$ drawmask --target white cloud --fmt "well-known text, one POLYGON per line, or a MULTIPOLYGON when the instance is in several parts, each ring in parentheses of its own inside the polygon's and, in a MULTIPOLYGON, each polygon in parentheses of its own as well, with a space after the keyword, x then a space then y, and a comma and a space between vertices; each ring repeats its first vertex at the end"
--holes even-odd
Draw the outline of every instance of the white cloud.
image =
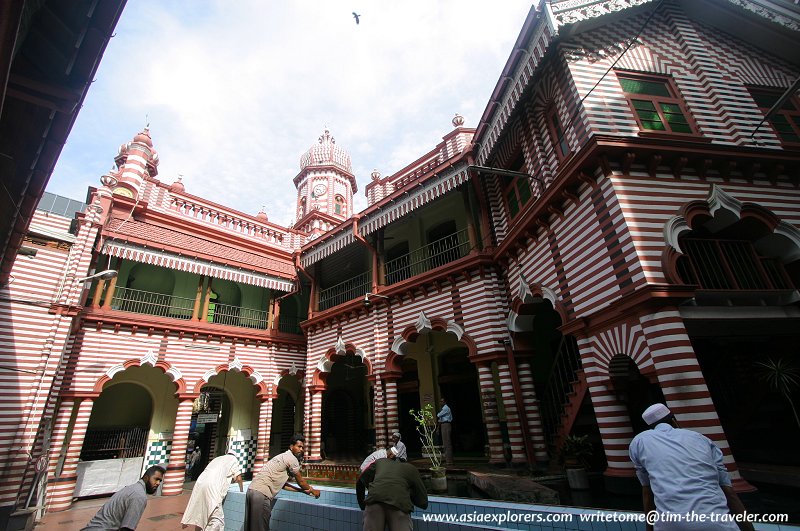
POLYGON ((292 221, 296 197, 292 179, 299 170, 299 158, 328 125, 339 144, 350 152, 359 186, 357 207, 364 207, 363 190, 374 167, 387 176, 432 149, 451 128, 450 120, 456 111, 465 116, 467 126, 476 126, 530 7, 530 1, 508 0, 503 2, 410 0, 401 3, 300 0, 291 2, 223 1, 164 3, 153 0, 129 0, 82 110, 49 185, 48 190, 82 200, 86 187, 110 167, 119 144, 132 138, 148 120, 161 161, 158 178, 170 184, 181 173, 188 192, 252 214, 265 204, 271 220, 285 225, 292 221), (351 11, 360 13, 362 22, 356 26, 351 11))

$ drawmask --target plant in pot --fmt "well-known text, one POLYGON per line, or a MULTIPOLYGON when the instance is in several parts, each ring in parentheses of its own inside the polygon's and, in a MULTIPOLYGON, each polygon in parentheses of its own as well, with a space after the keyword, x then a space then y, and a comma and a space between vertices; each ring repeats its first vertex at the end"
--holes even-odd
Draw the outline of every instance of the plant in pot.
POLYGON ((441 466, 441 461, 442 455, 438 447, 436 446, 434 437, 438 427, 434 410, 432 404, 428 403, 419 410, 410 409, 409 413, 414 419, 416 423, 416 429, 419 434, 423 449, 423 453, 427 454, 431 463, 430 469, 432 490, 436 492, 446 492, 447 486, 446 469, 441 466))
POLYGON ((565 468, 568 482, 570 488, 578 490, 584 490, 589 488, 588 474, 589 460, 593 453, 593 447, 587 435, 569 435, 565 439, 561 447, 561 461, 565 468))

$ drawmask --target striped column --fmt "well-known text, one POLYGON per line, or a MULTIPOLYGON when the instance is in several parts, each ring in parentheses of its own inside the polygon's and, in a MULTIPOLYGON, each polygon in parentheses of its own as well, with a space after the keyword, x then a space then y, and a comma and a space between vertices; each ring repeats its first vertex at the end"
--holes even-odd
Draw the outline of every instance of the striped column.
POLYGON ((48 458, 48 482, 52 482, 61 473, 58 469, 58 463, 66 448, 65 441, 75 404, 75 399, 63 399, 59 405, 53 426, 50 444, 50 450, 48 458))
POLYGON ((517 464, 525 464, 527 460, 524 447, 523 437, 509 365, 506 361, 498 361, 497 364, 499 379, 500 393, 505 409, 507 428, 512 457, 512 463, 517 464))
POLYGON ((260 406, 258 426, 258 438, 255 461, 254 470, 260 470, 263 465, 269 458, 270 437, 271 433, 272 417, 274 403, 273 396, 262 397, 260 406))
POLYGON ((536 395, 533 376, 529 359, 524 359, 517 362, 517 370, 521 389, 523 414, 525 415, 528 431, 527 437, 529 437, 533 443, 534 455, 537 464, 546 464, 549 459, 542 421, 540 416, 539 405, 536 395))
POLYGON ((740 475, 694 351, 680 315, 677 311, 664 311, 640 318, 644 335, 649 347, 659 381, 668 406, 681 426, 701 433, 713 441, 721 450, 735 490, 739 492, 755 491, 754 487, 745 481, 740 475))
POLYGON ((371 375, 370 378, 372 380, 374 401, 374 423, 376 438, 375 443, 377 448, 384 448, 387 444, 387 429, 386 418, 385 395, 381 378, 377 376, 371 375))
POLYGON ((634 435, 627 406, 619 401, 614 393, 608 388, 609 378, 608 373, 602 370, 603 363, 598 360, 598 355, 592 344, 595 338, 587 338, 578 340, 578 346, 586 377, 589 394, 595 414, 607 462, 607 469, 603 474, 610 477, 627 478, 633 478, 635 474, 633 465, 629 458, 628 449, 634 435))
POLYGON ((387 433, 392 433, 399 430, 399 418, 398 403, 397 382, 397 378, 384 378, 385 390, 387 429, 387 433))
POLYGON ((308 415, 309 430, 307 435, 308 445, 306 452, 309 461, 321 461, 320 445, 322 438, 321 430, 322 402, 322 395, 324 390, 324 386, 309 386, 310 398, 310 408, 308 415))
POLYGON ((503 453, 503 444, 497 408, 497 402, 492 372, 490 363, 479 363, 477 364, 484 421, 486 426, 489 449, 489 462, 497 464, 505 463, 505 459, 503 453))
POLYGON ((185 461, 189 435, 194 397, 181 397, 177 410, 172 440, 172 446, 167 467, 166 475, 163 482, 162 493, 165 496, 178 495, 182 493, 183 486, 186 472, 186 465, 185 461))
POLYGON ((62 511, 71 507, 77 479, 77 467, 93 405, 93 398, 84 398, 80 403, 70 439, 67 443, 68 447, 61 472, 53 481, 53 487, 50 491, 50 498, 48 502, 48 511, 62 511))

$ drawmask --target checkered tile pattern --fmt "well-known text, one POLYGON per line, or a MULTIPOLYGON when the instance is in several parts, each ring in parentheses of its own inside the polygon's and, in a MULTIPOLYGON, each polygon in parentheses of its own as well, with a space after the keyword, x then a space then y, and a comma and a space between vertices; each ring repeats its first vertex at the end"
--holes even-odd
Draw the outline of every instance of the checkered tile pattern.
POLYGON ((172 441, 151 441, 149 444, 144 463, 144 470, 153 465, 161 465, 166 466, 168 463, 172 445, 172 441))
POLYGON ((253 470, 256 455, 257 441, 254 437, 244 441, 231 441, 231 451, 233 451, 238 458, 241 469, 244 474, 253 470))

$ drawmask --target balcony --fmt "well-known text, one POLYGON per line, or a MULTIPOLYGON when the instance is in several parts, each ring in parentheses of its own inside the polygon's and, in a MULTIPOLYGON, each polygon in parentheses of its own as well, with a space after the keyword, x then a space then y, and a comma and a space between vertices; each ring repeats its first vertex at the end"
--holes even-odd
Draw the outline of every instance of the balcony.
MULTIPOLYGON (((192 320, 195 304, 195 299, 181 297, 121 287, 116 287, 110 308, 115 310, 185 320, 192 320)), ((203 321, 224 325, 242 327, 261 330, 269 328, 268 312, 264 311, 211 302, 208 307, 208 312, 203 321)))
POLYGON ((370 290, 372 277, 371 270, 363 273, 325 289, 320 290, 319 295, 319 310, 322 311, 333 307, 358 297, 365 295, 370 290))
POLYGON ((386 285, 391 285, 436 268, 464 257, 470 252, 470 245, 467 230, 464 229, 423 246, 395 259, 386 262, 385 266, 386 278, 386 285))

